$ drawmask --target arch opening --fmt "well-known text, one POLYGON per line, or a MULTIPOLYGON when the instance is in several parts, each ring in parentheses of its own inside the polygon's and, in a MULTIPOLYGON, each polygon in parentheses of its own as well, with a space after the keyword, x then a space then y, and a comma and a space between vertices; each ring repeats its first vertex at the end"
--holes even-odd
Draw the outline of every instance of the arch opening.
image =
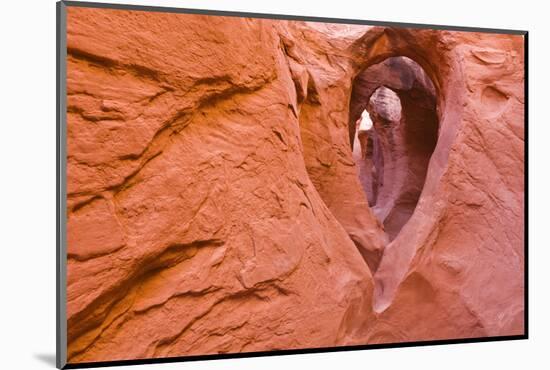
POLYGON ((433 83, 423 68, 410 58, 402 56, 388 58, 361 71, 354 79, 350 104, 350 118, 349 123, 350 143, 360 182, 374 214, 383 226, 390 241, 394 239, 413 214, 423 189, 430 159, 436 147, 439 128, 436 90, 433 83))

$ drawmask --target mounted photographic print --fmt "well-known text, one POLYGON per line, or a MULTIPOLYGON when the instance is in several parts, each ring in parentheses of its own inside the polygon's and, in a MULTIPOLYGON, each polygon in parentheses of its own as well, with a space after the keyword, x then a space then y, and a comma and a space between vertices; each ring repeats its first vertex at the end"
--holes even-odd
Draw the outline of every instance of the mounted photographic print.
POLYGON ((526 143, 527 136, 526 83, 527 32, 231 12, 75 2, 58 2, 58 268, 57 365, 66 368, 424 345, 527 338, 526 143))

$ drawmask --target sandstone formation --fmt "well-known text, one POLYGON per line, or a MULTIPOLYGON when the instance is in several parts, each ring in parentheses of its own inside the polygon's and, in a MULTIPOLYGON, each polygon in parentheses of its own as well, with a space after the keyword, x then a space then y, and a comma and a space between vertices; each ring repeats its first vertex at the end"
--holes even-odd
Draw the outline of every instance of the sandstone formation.
POLYGON ((69 363, 348 345, 523 334, 524 198, 523 37, 510 35, 342 25, 260 19, 69 7, 67 23, 68 275, 68 359, 69 363), (355 121, 366 108, 371 114, 384 164, 379 164, 377 202, 370 207, 372 181, 367 170, 360 179, 361 156, 354 155, 355 121))
MULTIPOLYGON (((358 167, 360 180, 369 199, 369 203, 378 219, 384 224, 384 229, 392 241, 413 213, 423 188, 429 162, 437 141, 438 129, 435 89, 431 81, 420 65, 405 57, 393 57, 362 71, 355 79, 350 106, 350 134, 354 134, 354 123, 362 110, 368 109, 374 122, 374 126, 369 135, 371 142, 368 155, 361 158, 354 158, 358 167)), ((352 149, 357 153, 357 148, 352 144, 352 149)))

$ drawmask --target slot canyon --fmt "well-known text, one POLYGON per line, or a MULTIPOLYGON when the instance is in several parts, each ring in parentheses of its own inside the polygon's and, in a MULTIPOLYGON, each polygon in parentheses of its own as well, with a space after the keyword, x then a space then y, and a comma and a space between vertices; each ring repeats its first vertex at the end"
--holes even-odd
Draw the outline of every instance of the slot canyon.
POLYGON ((392 57, 382 63, 369 67, 358 75, 353 86, 350 107, 350 129, 352 154, 358 168, 360 180, 371 208, 379 221, 383 224, 390 241, 394 239, 414 211, 423 187, 430 158, 435 148, 438 132, 435 91, 433 84, 420 65, 405 57, 392 57), (370 122, 363 128, 358 127, 358 118, 365 116, 363 124, 370 122))
POLYGON ((406 342, 524 334, 524 39, 517 35, 308 22, 106 9, 68 8, 67 23, 67 325, 69 363, 406 342))

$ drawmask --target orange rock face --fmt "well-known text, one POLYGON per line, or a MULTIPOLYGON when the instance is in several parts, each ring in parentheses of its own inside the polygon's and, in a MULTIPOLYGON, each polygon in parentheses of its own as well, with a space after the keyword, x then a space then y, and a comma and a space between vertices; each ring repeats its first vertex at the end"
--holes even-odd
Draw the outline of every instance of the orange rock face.
MULTIPOLYGON (((524 330, 524 151, 523 40, 522 36, 342 25, 259 19, 68 7, 67 101, 68 283, 67 291, 68 359, 70 363, 410 341, 522 334, 524 330), (378 190, 385 207, 371 206, 352 151, 353 121, 369 103, 363 99, 383 85, 394 89, 403 107, 399 126, 389 126, 384 138, 395 137, 393 144, 379 147, 386 152, 384 187, 378 190), (364 70, 401 55, 419 64, 406 78, 389 70, 369 79, 364 70)), ((382 122, 373 112, 375 127, 382 122)))

